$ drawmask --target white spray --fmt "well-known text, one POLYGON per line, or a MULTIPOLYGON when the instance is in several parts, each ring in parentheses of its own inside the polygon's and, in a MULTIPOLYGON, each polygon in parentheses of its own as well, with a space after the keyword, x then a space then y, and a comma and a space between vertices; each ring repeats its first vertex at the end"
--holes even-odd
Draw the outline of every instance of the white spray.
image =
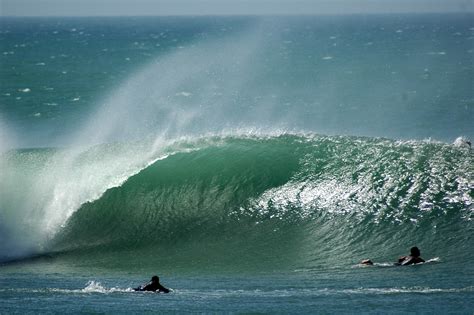
MULTIPOLYGON (((224 119, 227 111, 235 102, 235 94, 242 85, 249 71, 248 62, 259 42, 258 30, 237 40, 197 44, 177 51, 148 64, 106 97, 89 121, 69 141, 68 149, 58 151, 47 157, 27 179, 2 187, 5 195, 10 194, 9 202, 1 202, 5 207, 14 205, 15 209, 2 210, 10 227, 6 233, 10 235, 0 248, 0 256, 24 255, 27 250, 35 251, 47 249, 48 242, 66 223, 68 219, 83 203, 97 199, 109 188, 118 186, 155 160, 169 153, 163 150, 174 140, 182 136, 205 134, 214 130, 224 119), (9 250, 15 246, 19 247, 16 254, 9 250), (12 246, 11 241, 16 239, 20 241, 12 246)), ((17 175, 7 171, 0 179, 4 183, 17 175)))

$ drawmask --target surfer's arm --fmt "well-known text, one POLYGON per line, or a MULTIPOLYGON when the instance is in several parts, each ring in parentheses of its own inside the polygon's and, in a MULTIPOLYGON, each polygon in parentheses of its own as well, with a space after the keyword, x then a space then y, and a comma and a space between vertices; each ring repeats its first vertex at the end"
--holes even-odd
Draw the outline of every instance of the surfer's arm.
POLYGON ((407 258, 407 256, 402 256, 398 259, 398 263, 400 264, 404 262, 407 258))
POLYGON ((161 285, 158 287, 157 293, 158 292, 169 293, 170 291, 170 290, 166 288, 161 285))
POLYGON ((157 289, 155 289, 153 284, 151 283, 147 283, 147 284, 140 286, 138 291, 154 291, 157 289))

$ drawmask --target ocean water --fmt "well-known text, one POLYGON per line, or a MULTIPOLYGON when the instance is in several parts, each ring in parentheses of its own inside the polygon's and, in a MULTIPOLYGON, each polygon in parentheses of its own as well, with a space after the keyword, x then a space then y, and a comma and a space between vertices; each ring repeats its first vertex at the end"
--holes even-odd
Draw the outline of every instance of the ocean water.
POLYGON ((430 15, 382 15, 270 17, 0 18, 0 314, 74 313, 115 314, 146 313, 402 313, 471 314, 474 307, 474 205, 473 154, 468 142, 474 138, 474 16, 470 14, 430 15), (132 291, 156 273, 173 292, 167 295, 132 291), (416 244, 427 262, 416 266, 396 267, 393 263, 416 244), (369 258, 376 262, 374 266, 360 266, 359 261, 369 258))

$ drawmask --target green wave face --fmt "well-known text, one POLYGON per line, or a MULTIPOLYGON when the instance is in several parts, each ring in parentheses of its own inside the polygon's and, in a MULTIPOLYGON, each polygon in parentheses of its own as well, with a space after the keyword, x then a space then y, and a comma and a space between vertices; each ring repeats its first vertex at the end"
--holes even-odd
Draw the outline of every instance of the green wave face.
POLYGON ((194 150, 178 152, 155 162, 127 180, 121 186, 107 190, 99 199, 84 204, 71 216, 66 225, 55 237, 51 250, 62 252, 65 257, 88 257, 89 263, 106 264, 110 267, 148 267, 205 269, 219 267, 237 269, 293 268, 354 263, 361 258, 393 259, 415 244, 424 250, 425 255, 472 258, 473 210, 472 153, 468 150, 441 143, 419 142, 397 142, 383 139, 284 135, 275 137, 227 137, 208 140, 208 145, 194 150))

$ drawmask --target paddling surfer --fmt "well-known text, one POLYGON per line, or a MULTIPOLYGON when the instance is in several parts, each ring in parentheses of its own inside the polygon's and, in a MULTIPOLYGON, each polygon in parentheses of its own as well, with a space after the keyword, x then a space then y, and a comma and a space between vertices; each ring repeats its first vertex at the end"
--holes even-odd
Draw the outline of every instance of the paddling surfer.
POLYGON ((155 276, 152 277, 150 282, 148 284, 137 287, 139 288, 134 288, 135 291, 149 291, 163 293, 168 293, 171 291, 170 290, 161 285, 159 281, 159 277, 155 275, 155 276))
MULTIPOLYGON (((400 257, 395 265, 399 265, 402 266, 416 264, 421 263, 426 261, 420 257, 421 254, 419 249, 415 246, 410 249, 410 255, 400 257)), ((369 259, 365 259, 360 262, 360 264, 367 265, 373 265, 374 263, 369 259)))
POLYGON ((417 246, 410 248, 410 255, 407 256, 403 256, 399 258, 397 263, 395 264, 398 265, 403 265, 401 266, 415 264, 425 262, 425 260, 420 257, 420 251, 417 246))

